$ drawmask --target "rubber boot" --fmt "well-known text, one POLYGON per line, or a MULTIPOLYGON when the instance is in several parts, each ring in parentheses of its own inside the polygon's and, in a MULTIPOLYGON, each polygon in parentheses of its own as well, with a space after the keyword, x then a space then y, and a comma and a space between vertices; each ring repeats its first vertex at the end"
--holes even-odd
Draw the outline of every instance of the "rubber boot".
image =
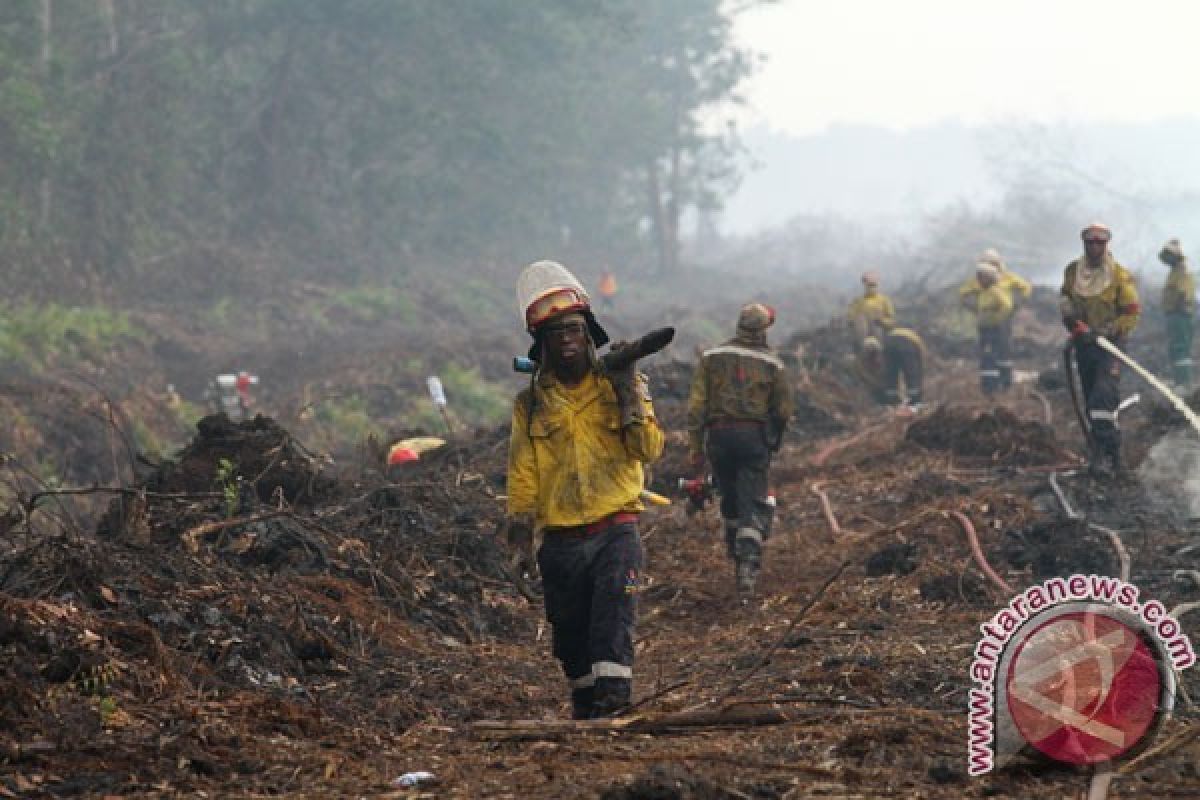
POLYGON ((593 718, 597 718, 609 716, 628 707, 631 702, 631 680, 627 678, 607 677, 598 677, 595 682, 593 700, 593 718))
POLYGON ((581 720, 590 719, 594 717, 594 687, 582 687, 573 689, 571 693, 572 712, 571 715, 572 719, 581 720))
POLYGON ((753 528, 740 528, 735 542, 736 564, 736 585, 739 596, 744 600, 753 596, 761 562, 761 534, 753 528))
POLYGON ((724 526, 725 540, 728 557, 732 560, 736 560, 736 554, 735 545, 738 526, 738 520, 724 520, 724 526))

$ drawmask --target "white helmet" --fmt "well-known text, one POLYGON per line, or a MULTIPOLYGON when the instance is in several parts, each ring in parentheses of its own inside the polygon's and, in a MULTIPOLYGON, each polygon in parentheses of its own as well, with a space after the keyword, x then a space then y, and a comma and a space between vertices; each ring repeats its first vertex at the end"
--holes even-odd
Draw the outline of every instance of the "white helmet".
POLYGON ((590 308, 590 298, 580 281, 562 265, 554 261, 542 260, 528 265, 517 278, 516 297, 519 311, 526 326, 531 331, 547 319, 568 311, 582 311, 590 308))

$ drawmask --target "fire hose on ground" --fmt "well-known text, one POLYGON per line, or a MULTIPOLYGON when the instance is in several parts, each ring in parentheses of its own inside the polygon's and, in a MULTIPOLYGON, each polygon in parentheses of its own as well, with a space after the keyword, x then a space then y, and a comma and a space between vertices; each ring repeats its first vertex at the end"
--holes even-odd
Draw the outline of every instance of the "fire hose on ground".
POLYGON ((981 571, 1003 592, 1007 595, 1012 595, 1014 590, 991 566, 984 555, 973 525, 969 518, 961 512, 956 510, 952 510, 947 513, 956 519, 966 536, 973 556, 981 571))

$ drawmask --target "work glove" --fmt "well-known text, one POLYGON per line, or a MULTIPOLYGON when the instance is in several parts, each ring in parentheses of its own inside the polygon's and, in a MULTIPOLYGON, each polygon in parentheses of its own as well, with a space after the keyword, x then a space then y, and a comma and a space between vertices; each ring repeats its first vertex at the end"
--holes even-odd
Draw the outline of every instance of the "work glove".
POLYGON ((1074 344, 1093 345, 1096 343, 1096 335, 1086 323, 1080 320, 1076 320, 1070 328, 1071 340, 1074 344))
POLYGON ((534 521, 531 514, 520 514, 511 517, 506 520, 504 535, 506 545, 511 552, 509 559, 510 566, 521 570, 528 571, 534 562, 533 552, 534 530, 534 521))
MULTIPOLYGON (((623 369, 609 370, 605 373, 616 394, 621 427, 624 428, 644 422, 644 413, 641 396, 638 387, 638 379, 636 369, 636 361, 623 369)), ((628 346, 626 342, 614 342, 609 348, 615 352, 621 350, 628 346)))

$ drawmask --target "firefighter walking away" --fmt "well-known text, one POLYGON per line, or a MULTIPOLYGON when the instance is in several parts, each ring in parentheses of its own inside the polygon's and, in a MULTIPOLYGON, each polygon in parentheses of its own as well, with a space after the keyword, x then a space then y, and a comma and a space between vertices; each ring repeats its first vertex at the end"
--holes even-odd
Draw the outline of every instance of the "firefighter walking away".
POLYGON ((773 498, 768 495, 768 472, 772 455, 778 450, 794 408, 789 378, 781 359, 767 347, 767 330, 774 321, 774 311, 763 304, 753 303, 741 308, 734 338, 703 353, 692 380, 688 406, 689 462, 698 473, 704 469, 706 452, 720 497, 727 553, 735 565, 736 589, 744 599, 753 593, 774 513, 773 498))

